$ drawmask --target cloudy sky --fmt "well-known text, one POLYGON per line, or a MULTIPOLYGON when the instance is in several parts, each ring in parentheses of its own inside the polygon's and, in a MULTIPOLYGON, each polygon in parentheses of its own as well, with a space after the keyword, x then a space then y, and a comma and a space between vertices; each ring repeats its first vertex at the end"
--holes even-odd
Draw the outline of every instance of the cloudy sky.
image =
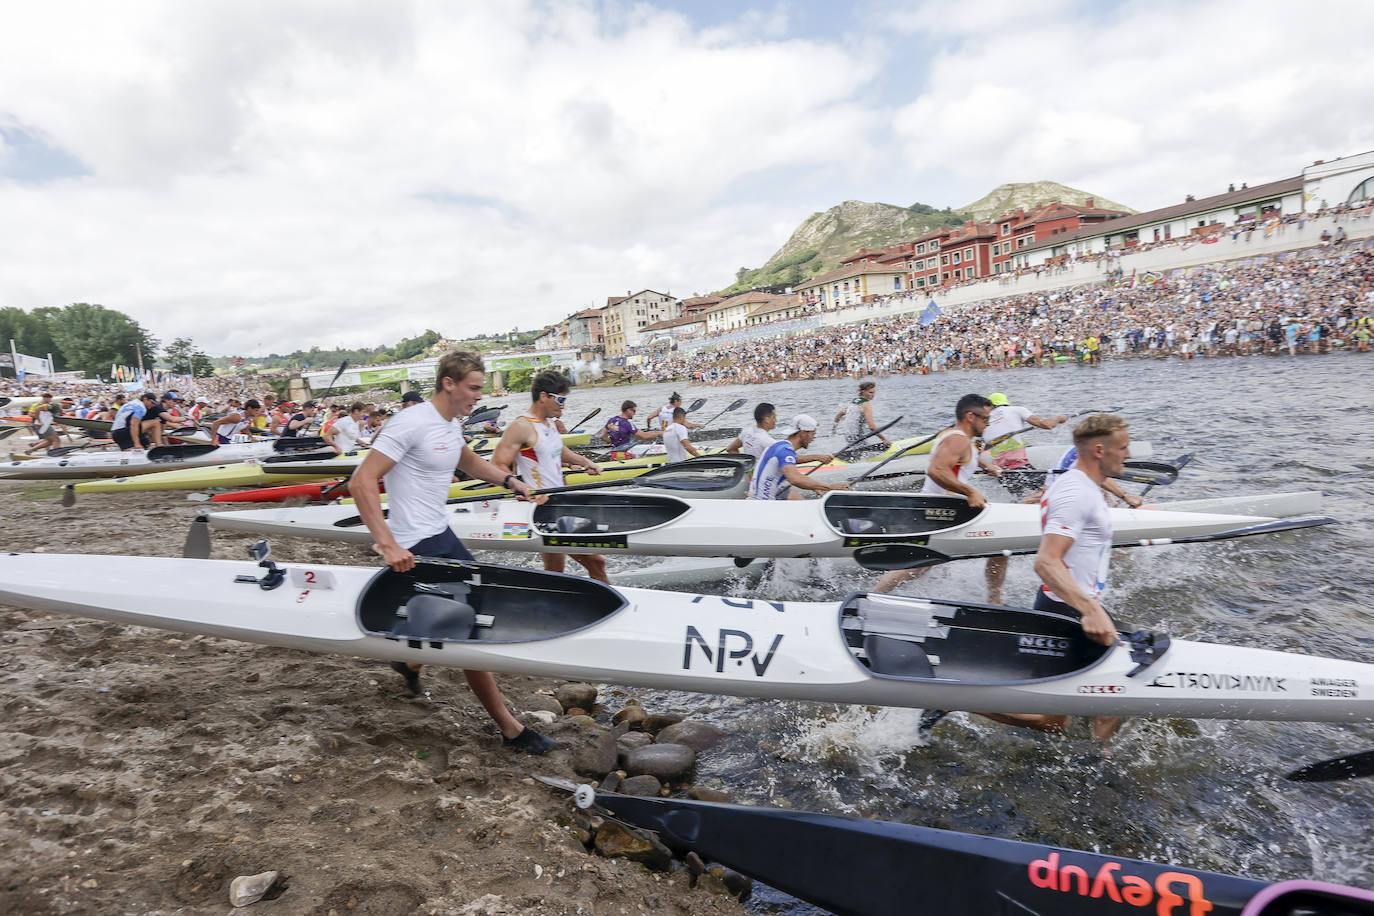
POLYGON ((1374 149, 1374 58, 1362 45, 1374 31, 1374 2, 1337 0, 1314 7, 1274 0, 958 2, 602 2, 352 2, 336 0, 8 4, 0 46, 0 305, 28 308, 87 300, 129 313, 163 340, 189 335, 208 353, 252 355, 301 347, 387 344, 430 327, 452 336, 540 326, 634 288, 691 295, 728 285, 739 266, 759 266, 806 216, 847 199, 960 207, 1003 182, 1052 179, 1143 209, 1298 173, 1305 163, 1374 149))

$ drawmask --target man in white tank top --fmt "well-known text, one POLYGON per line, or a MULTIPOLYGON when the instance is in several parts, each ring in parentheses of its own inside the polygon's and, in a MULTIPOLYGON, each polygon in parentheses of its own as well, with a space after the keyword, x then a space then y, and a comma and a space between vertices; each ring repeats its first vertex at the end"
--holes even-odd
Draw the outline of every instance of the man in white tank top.
MULTIPOLYGON (((981 509, 986 505, 986 498, 971 485, 973 476, 981 464, 990 475, 1000 476, 1001 471, 990 459, 980 456, 974 440, 981 436, 988 424, 992 403, 985 397, 976 393, 963 396, 956 405, 956 424, 940 433, 933 442, 931 456, 921 493, 930 494, 951 494, 964 496, 972 508, 981 509)), ((881 593, 890 592, 899 584, 924 575, 927 568, 896 570, 886 573, 871 591, 881 593)))
MULTIPOLYGON (((566 405, 570 382, 560 371, 551 369, 540 372, 532 381, 532 403, 529 410, 508 425, 492 455, 491 464, 512 473, 536 490, 563 486, 563 465, 582 468, 592 475, 600 474, 600 468, 589 459, 564 446, 556 425, 566 405)), ((592 578, 608 582, 604 556, 579 554, 573 556, 592 578)), ((541 553, 544 569, 556 572, 564 572, 567 554, 541 553)))

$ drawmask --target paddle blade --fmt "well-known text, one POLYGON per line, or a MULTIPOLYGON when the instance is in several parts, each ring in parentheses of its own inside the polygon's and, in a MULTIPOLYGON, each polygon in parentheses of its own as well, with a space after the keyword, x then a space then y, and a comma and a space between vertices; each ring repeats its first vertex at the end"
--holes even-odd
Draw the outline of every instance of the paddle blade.
POLYGON ((198 514, 191 524, 183 548, 183 558, 206 559, 210 558, 211 542, 208 518, 203 514, 198 514))
POLYGON ((1127 460, 1124 464, 1121 474, 1114 475, 1116 479, 1155 486, 1167 486, 1176 481, 1178 476, 1178 468, 1173 464, 1161 462, 1127 460))
POLYGON ((67 484, 62 487, 61 506, 69 508, 75 505, 76 498, 74 488, 72 484, 67 484))
POLYGON ((1285 775, 1287 780, 1302 782, 1322 782, 1374 776, 1374 750, 1329 759, 1306 765, 1285 775))
POLYGON ((705 398, 698 398, 692 402, 692 403, 686 410, 687 413, 691 413, 700 409, 705 404, 706 400, 705 398))
POLYGON ((865 569, 876 571, 888 571, 921 568, 938 565, 953 560, 950 556, 920 545, 903 543, 871 545, 859 548, 853 554, 854 560, 865 569))

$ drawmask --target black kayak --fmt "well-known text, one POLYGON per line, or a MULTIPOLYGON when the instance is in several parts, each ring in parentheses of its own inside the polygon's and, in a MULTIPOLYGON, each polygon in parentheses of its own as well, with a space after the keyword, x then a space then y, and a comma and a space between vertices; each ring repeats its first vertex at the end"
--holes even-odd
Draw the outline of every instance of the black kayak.
MULTIPOLYGON (((598 793, 583 786, 577 795, 579 806, 595 804, 616 819, 658 833, 663 843, 681 855, 688 850, 841 916, 919 916, 925 914, 1005 914, 1009 916, 1096 916, 1102 914, 1181 916, 1360 916, 1374 915, 1374 892, 1311 881, 1270 882, 1074 850, 895 823, 760 807, 598 793)), ((573 785, 545 779, 548 783, 568 790, 573 785)))

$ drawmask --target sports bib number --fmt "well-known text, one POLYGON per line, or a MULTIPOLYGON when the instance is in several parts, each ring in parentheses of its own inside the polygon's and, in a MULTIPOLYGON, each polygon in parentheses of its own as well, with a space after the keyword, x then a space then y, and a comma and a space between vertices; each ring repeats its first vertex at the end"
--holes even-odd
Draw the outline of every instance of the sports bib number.
POLYGON ((334 575, 330 571, 295 567, 291 567, 289 571, 289 580, 292 586, 296 588, 311 590, 324 590, 333 589, 335 585, 334 575))

